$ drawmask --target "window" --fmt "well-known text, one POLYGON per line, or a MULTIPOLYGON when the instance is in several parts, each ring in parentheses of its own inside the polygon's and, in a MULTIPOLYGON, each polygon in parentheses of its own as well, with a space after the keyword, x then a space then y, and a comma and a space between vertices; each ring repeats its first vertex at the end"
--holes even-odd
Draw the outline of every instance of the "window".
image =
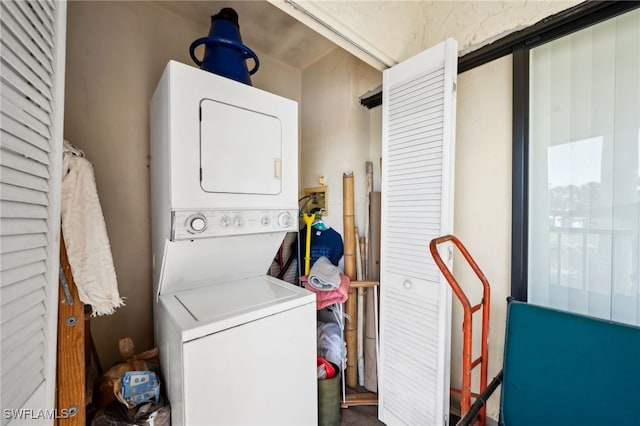
POLYGON ((627 323, 640 324, 639 244, 640 232, 640 8, 551 41, 514 52, 514 119, 523 118, 514 127, 514 255, 512 293, 517 298, 543 305, 627 323))

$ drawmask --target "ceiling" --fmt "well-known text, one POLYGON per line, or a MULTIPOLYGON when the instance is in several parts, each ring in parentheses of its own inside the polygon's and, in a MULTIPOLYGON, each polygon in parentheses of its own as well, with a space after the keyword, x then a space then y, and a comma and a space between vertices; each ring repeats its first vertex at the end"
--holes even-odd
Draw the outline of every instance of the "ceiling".
POLYGON ((233 7, 239 15, 239 22, 242 39, 245 45, 254 50, 299 69, 304 69, 337 47, 336 45, 305 25, 301 23, 265 0, 241 1, 158 1, 157 3, 177 14, 198 23, 208 30, 210 26, 210 16, 219 12, 222 7, 233 7))

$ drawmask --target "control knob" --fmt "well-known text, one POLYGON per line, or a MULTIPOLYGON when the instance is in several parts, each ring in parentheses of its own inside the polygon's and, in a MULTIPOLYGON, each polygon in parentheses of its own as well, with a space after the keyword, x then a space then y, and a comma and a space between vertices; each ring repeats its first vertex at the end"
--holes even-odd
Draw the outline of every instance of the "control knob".
POLYGON ((244 225, 244 221, 243 221, 242 217, 237 216, 233 219, 233 223, 235 227, 241 227, 244 225))
POLYGON ((283 212, 278 215, 278 225, 283 228, 286 228, 290 226, 292 222, 292 218, 290 213, 288 212, 283 212))
POLYGON ((207 220, 204 215, 200 213, 195 213, 197 214, 190 215, 187 219, 186 223, 188 228, 188 232, 193 234, 197 234, 203 232, 207 227, 207 220))

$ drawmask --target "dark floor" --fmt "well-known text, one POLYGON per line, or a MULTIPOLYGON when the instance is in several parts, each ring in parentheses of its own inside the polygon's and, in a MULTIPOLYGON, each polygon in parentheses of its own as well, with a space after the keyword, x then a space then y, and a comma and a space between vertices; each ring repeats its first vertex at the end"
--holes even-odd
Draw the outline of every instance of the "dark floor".
MULTIPOLYGON (((358 426, 381 425, 385 425, 378 420, 378 406, 353 406, 351 407, 341 409, 341 426, 358 426)), ((454 425, 459 421, 459 417, 452 413, 450 420, 450 425, 454 425)))
MULTIPOLYGON (((373 405, 351 405, 347 408, 340 408, 340 426, 369 426, 386 425, 378 419, 377 394, 371 393, 363 387, 358 386, 357 388, 346 388, 346 399, 352 403, 358 402, 365 404, 370 403, 373 405)), ((322 394, 327 402, 331 399, 336 398, 334 406, 332 402, 324 406, 330 411, 321 411, 321 406, 319 403, 319 423, 324 425, 333 424, 337 417, 336 409, 339 403, 338 398, 342 397, 338 387, 340 382, 336 380, 335 382, 325 381, 323 385, 319 385, 318 389, 320 394, 322 394)), ((460 419, 460 406, 458 397, 452 397, 450 401, 450 414, 449 425, 455 425, 460 419)))
POLYGON ((357 426, 380 425, 385 425, 378 420, 378 406, 351 406, 350 408, 341 408, 341 426, 357 426))

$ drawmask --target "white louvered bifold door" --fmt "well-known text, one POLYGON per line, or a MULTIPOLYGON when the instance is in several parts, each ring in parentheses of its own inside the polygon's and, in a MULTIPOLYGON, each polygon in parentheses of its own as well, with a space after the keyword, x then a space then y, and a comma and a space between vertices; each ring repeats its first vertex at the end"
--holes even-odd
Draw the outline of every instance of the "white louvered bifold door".
POLYGON ((450 39, 385 71, 383 75, 383 137, 381 267, 380 362, 379 418, 388 425, 447 425, 449 415, 449 369, 451 292, 429 253, 430 239, 453 232, 453 177, 455 110, 455 87, 457 75, 457 43, 450 39))
POLYGON ((50 410, 54 407, 60 223, 60 195, 61 179, 66 3, 57 1, 0 1, 1 42, 0 95, 0 222, 1 384, 2 426, 18 419, 27 424, 51 424, 51 414, 20 409, 50 410))

